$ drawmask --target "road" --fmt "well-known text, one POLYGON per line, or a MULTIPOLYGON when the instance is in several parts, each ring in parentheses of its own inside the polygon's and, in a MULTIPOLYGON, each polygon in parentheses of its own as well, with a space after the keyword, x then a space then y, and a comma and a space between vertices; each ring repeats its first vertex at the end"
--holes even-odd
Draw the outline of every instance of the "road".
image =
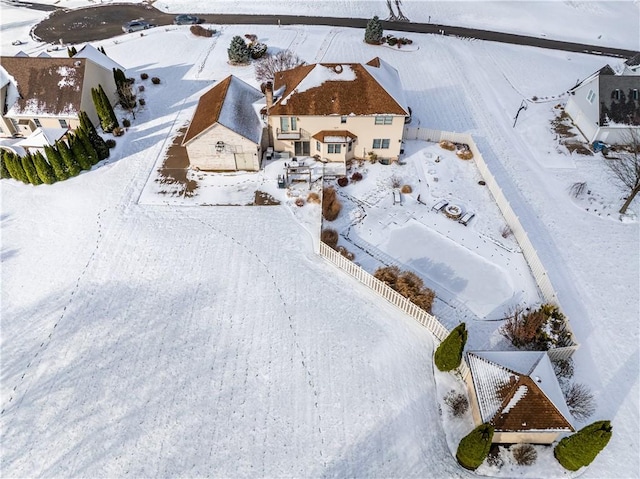
MULTIPOLYGON (((34 28, 34 36, 47 43, 58 43, 75 44, 106 39, 122 34, 121 25, 130 19, 142 18, 156 25, 170 25, 175 15, 162 12, 151 6, 138 4, 128 5, 106 5, 72 10, 58 9, 34 28)), ((406 32, 438 34, 565 51, 623 58, 631 58, 639 52, 632 50, 561 41, 549 39, 440 24, 403 22, 383 22, 384 29, 406 32)), ((321 25, 343 27, 365 28, 368 19, 279 15, 213 14, 198 14, 208 24, 244 24, 321 25)), ((23 3, 25 7, 36 8, 34 3, 23 3)))

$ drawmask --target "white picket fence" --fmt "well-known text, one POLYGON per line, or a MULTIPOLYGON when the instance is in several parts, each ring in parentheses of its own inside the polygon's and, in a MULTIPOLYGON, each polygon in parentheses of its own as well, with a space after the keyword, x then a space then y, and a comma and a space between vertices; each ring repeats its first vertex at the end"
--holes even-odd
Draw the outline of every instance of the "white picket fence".
MULTIPOLYGON (((443 131, 407 126, 405 130, 404 139, 411 139, 436 142, 445 140, 468 145, 473 154, 473 159, 481 175, 520 247, 545 301, 554 304, 559 304, 558 296, 542 263, 534 247, 520 221, 490 170, 478 148, 470 134, 443 131)), ((571 334, 574 344, 567 347, 557 348, 548 352, 551 359, 568 359, 579 347, 572 333, 567 319, 564 326, 571 334)))
MULTIPOLYGON (((416 305, 407 298, 395 291, 384 282, 379 280, 362 268, 342 255, 331 247, 320 241, 319 254, 324 258, 356 279, 361 283, 414 319, 429 330, 438 344, 444 340, 449 334, 449 330, 439 322, 437 318, 416 305)), ((458 369, 458 372, 464 380, 470 372, 465 360, 463 361, 458 369)))

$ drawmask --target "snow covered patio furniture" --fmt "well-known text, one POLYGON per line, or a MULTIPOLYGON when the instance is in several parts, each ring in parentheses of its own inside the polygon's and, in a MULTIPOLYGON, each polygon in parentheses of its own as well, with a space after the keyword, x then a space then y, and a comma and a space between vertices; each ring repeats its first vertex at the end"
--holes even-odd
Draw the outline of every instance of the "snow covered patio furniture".
POLYGON ((475 215, 475 213, 470 212, 466 212, 459 218, 458 223, 459 223, 465 226, 467 226, 469 222, 475 215))
POLYGON ((432 208, 432 212, 433 211, 439 212, 440 211, 448 205, 448 201, 443 199, 443 200, 438 201, 432 208))

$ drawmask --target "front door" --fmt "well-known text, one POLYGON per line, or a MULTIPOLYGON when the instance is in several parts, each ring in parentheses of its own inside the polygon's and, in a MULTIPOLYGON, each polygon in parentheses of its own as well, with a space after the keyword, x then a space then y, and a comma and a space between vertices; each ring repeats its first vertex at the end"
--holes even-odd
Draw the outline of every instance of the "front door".
POLYGON ((310 142, 308 141, 299 141, 295 142, 295 156, 310 156, 310 142))

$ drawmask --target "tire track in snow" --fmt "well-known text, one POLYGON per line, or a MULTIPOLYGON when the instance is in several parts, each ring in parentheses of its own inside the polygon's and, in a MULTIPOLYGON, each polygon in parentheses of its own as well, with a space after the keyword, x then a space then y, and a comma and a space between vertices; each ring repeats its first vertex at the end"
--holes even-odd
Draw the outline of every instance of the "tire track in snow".
POLYGON ((319 392, 308 364, 309 360, 300 344, 299 336, 294 326, 293 318, 290 312, 285 296, 280 288, 274 274, 269 267, 258 254, 242 243, 238 239, 222 230, 198 218, 187 216, 190 219, 198 222, 219 234, 228 239, 252 256, 263 267, 267 274, 271 279, 274 287, 282 304, 285 315, 287 317, 289 329, 293 336, 293 343, 300 356, 300 364, 302 365, 306 378, 306 382, 314 397, 314 407, 318 422, 318 432, 320 435, 320 447, 319 454, 322 459, 323 464, 326 468, 326 459, 323 453, 322 447, 325 443, 324 434, 322 428, 322 417, 319 410, 319 392))
MULTIPOLYGON (((47 337, 41 343, 32 359, 27 364, 23 372, 9 393, 9 398, 0 411, 0 415, 4 415, 5 411, 10 407, 14 399, 19 394, 18 389, 25 381, 25 377, 29 378, 28 373, 32 366, 38 366, 41 361, 42 355, 50 345, 53 335, 61 321, 65 318, 67 310, 73 302, 75 295, 79 289, 81 281, 93 261, 98 250, 103 237, 102 216, 107 210, 106 208, 98 212, 96 221, 97 225, 97 236, 95 246, 82 270, 76 279, 75 284, 70 293, 70 296, 60 315, 53 325, 47 337)), ((12 404, 15 404, 14 408, 19 407, 28 391, 30 386, 27 386, 19 400, 12 404)))
POLYGON ((313 63, 320 63, 323 59, 329 47, 333 41, 337 34, 339 30, 336 28, 332 28, 327 34, 323 42, 319 48, 313 63))

